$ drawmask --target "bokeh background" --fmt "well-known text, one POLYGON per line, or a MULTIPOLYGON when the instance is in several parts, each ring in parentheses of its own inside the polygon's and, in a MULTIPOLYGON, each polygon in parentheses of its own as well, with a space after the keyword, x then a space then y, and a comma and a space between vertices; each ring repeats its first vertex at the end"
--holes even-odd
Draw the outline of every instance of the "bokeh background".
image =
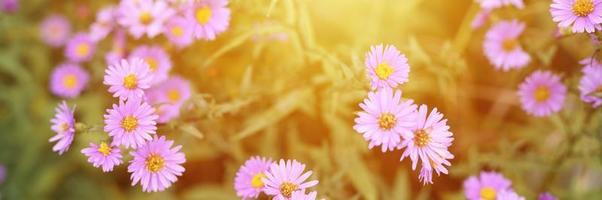
MULTIPOLYGON (((312 178, 321 181, 316 188, 321 199, 463 199, 462 186, 464 179, 483 170, 499 171, 512 180, 514 190, 532 200, 539 192, 549 191, 562 199, 602 199, 601 112, 579 101, 577 87, 580 76, 579 60, 593 54, 595 49, 587 35, 570 35, 555 39, 556 26, 548 13, 550 0, 525 0, 527 7, 522 10, 506 8, 494 12, 491 21, 516 18, 527 23, 528 28, 520 41, 533 58, 528 68, 506 72, 496 71, 482 54, 482 38, 491 22, 476 31, 469 26, 480 7, 471 0, 231 0, 232 19, 228 30, 213 41, 199 41, 187 48, 178 50, 162 37, 138 40, 128 39, 128 51, 142 44, 157 44, 167 49, 174 66, 171 73, 183 76, 194 84, 194 92, 187 105, 191 108, 174 121, 159 127, 159 132, 182 145, 187 158, 185 174, 168 191, 157 193, 142 193, 140 186, 131 187, 125 164, 108 174, 88 164, 81 151, 88 143, 106 137, 101 128, 77 134, 70 151, 60 157, 52 151, 48 139, 53 135, 49 122, 60 99, 48 91, 49 74, 54 67, 65 60, 62 49, 46 46, 39 37, 39 24, 48 14, 66 15, 76 32, 87 31, 99 9, 119 1, 76 0, 22 0, 16 13, 0 13, 0 164, 7 168, 6 182, 0 184, 0 199, 237 199, 233 187, 234 176, 240 165, 252 155, 299 160, 315 173, 312 178), (360 134, 352 129, 354 116, 369 89, 363 62, 369 46, 382 43, 394 45, 407 55, 411 66, 410 81, 402 86, 404 97, 439 109, 447 118, 455 139, 450 151, 455 154, 449 175, 435 176, 433 185, 421 185, 408 160, 399 163, 401 151, 382 153, 377 149, 370 150, 360 134), (523 78, 536 69, 549 69, 561 74, 571 93, 562 112, 549 118, 531 118, 520 107, 516 90, 523 78)), ((112 47, 109 39, 100 43, 94 59, 84 65, 93 78, 81 97, 68 101, 70 105, 77 104, 77 121, 94 127, 101 127, 104 111, 115 101, 101 82, 105 67, 104 53, 112 47)))

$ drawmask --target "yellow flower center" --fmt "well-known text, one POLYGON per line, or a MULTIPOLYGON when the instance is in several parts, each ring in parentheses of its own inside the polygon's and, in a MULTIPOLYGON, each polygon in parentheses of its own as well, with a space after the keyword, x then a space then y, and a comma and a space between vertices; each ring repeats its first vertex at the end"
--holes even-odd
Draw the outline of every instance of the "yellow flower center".
POLYGON ((129 89, 133 89, 137 87, 137 79, 135 75, 133 74, 128 74, 130 75, 125 76, 123 82, 125 88, 129 89))
POLYGON ((539 86, 535 91, 534 96, 536 101, 538 102, 542 102, 548 100, 550 96, 550 92, 548 88, 544 86, 539 86))
POLYGON ((574 14, 580 17, 585 17, 592 13, 594 10, 594 4, 592 0, 575 0, 575 1, 572 7, 572 10, 574 14))
POLYGON ((146 57, 145 61, 146 61, 149 66, 150 70, 153 72, 157 69, 158 65, 157 59, 156 59, 153 57, 146 57))
POLYGON ((208 7, 204 7, 197 9, 195 15, 196 19, 199 24, 203 25, 207 24, 211 17, 212 16, 212 12, 210 8, 208 7))
POLYGON ((65 88, 70 89, 74 89, 77 84, 77 80, 76 76, 72 74, 68 74, 63 77, 62 83, 65 88))
POLYGON ((296 191, 298 188, 298 186, 292 183, 288 182, 283 182, 280 187, 280 191, 282 195, 288 198, 290 198, 292 194, 292 192, 296 191))
POLYGON ((68 131, 70 128, 69 124, 67 123, 62 123, 61 125, 61 129, 63 133, 68 131))
POLYGON ((80 57, 87 56, 89 54, 90 50, 90 46, 86 43, 82 43, 78 44, 75 50, 76 55, 80 57))
POLYGON ((111 152, 111 150, 112 150, 110 146, 104 142, 101 142, 101 143, 98 148, 98 152, 102 153, 104 156, 108 156, 111 152))
POLYGON ((414 132, 414 136, 413 141, 414 139, 414 144, 418 147, 422 147, 426 145, 430 142, 431 138, 429 134, 426 130, 422 129, 421 129, 414 132))
POLYGON ((121 123, 121 127, 127 131, 125 132, 130 132, 134 130, 137 126, 138 125, 138 121, 134 116, 130 115, 124 118, 121 123))
POLYGON ((181 95, 179 91, 180 90, 175 89, 171 89, 170 91, 169 89, 167 96, 171 103, 176 103, 181 99, 181 95))
POLYGON ((484 200, 495 200, 496 198, 496 190, 491 187, 483 187, 480 191, 480 197, 484 200))
POLYGON ((178 26, 173 26, 175 27, 172 27, 171 31, 172 35, 176 36, 177 37, 181 37, 183 35, 184 31, 182 27, 178 26))
POLYGON ((396 119, 395 116, 390 113, 383 113, 379 118, 378 123, 379 121, 379 127, 383 130, 389 130, 393 128, 396 123, 396 119))
POLYGON ((153 20, 153 17, 150 12, 146 11, 144 12, 142 12, 139 16, 139 20, 141 24, 146 25, 150 24, 153 20))
POLYGON ((383 62, 376 67, 375 72, 378 77, 382 80, 386 80, 394 71, 394 70, 391 66, 384 62, 383 62))
POLYGON ((514 50, 518 47, 519 43, 517 39, 507 39, 503 41, 502 46, 503 50, 506 52, 510 52, 514 50))
POLYGON ((261 188, 265 185, 264 184, 262 179, 266 177, 265 174, 261 173, 257 173, 252 179, 251 182, 251 186, 255 188, 261 188))
POLYGON ((165 160, 159 155, 155 154, 151 154, 146 160, 146 162, 145 162, 147 170, 151 171, 151 172, 155 173, 159 171, 163 168, 165 164, 165 160))

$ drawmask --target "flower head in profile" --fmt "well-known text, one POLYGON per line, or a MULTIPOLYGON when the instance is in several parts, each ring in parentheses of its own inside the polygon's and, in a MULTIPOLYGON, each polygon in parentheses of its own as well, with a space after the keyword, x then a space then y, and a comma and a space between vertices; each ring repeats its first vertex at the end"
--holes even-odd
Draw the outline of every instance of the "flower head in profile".
POLYGON ((507 179, 501 174, 494 172, 488 172, 482 171, 479 176, 472 176, 465 180, 464 185, 464 191, 465 195, 468 200, 495 200, 498 194, 511 189, 511 182, 507 179))
POLYGON ((87 72, 79 66, 75 64, 70 64, 62 64, 56 67, 53 71, 51 75, 50 82, 50 89, 53 94, 60 97, 67 98, 74 98, 80 95, 80 94, 87 84, 89 79, 89 76, 87 72))
POLYGON ((397 86, 407 82, 409 78, 409 73, 410 69, 407 58, 396 48, 391 45, 375 45, 377 46, 372 46, 370 52, 366 54, 365 63, 368 75, 371 80, 371 85, 372 89, 388 88, 396 88, 397 86))
POLYGON ((519 87, 518 96, 519 94, 522 107, 526 112, 534 116, 539 117, 548 116, 561 110, 563 106, 567 92, 566 86, 561 82, 560 77, 549 71, 535 71, 525 79, 525 80, 519 87))
POLYGON ((527 66, 531 60, 529 54, 523 50, 519 41, 519 37, 523 32, 525 28, 525 24, 516 20, 511 21, 501 21, 494 25, 486 34, 483 44, 484 52, 490 63, 496 68, 505 71, 522 68, 527 66))
POLYGON ((511 190, 503 190, 505 191, 500 191, 497 195, 496 199, 501 200, 525 200, 525 198, 517 194, 515 191, 511 190))
POLYGON ((190 83, 185 79, 179 76, 172 76, 165 81, 149 90, 147 95, 148 99, 151 104, 156 106, 159 117, 158 122, 161 123, 165 123, 176 117, 178 117, 180 113, 180 109, 184 102, 190 98, 191 92, 190 83))
POLYGON ((599 62, 594 59, 586 59, 580 63, 585 64, 585 65, 582 71, 583 75, 581 79, 579 84, 580 96, 581 100, 587 103, 589 103, 595 108, 599 108, 602 104, 602 66, 599 62))
POLYGON ((538 200, 557 200, 557 198, 551 194, 547 192, 543 192, 545 193, 540 193, 537 199, 538 200))
POLYGON ((299 190, 301 191, 297 191, 293 192, 293 193, 290 199, 293 200, 316 200, 317 194, 317 192, 316 191, 312 192, 306 194, 305 191, 299 190))
POLYGON ((267 171, 273 162, 272 160, 264 157, 255 156, 246 161, 240 168, 236 174, 235 182, 234 183, 234 187, 237 193, 237 196, 243 199, 253 199, 257 198, 259 194, 263 191, 265 187, 263 180, 266 176, 267 171))
POLYGON ((416 124, 415 115, 416 105, 414 105, 412 100, 401 100, 401 91, 388 88, 384 88, 374 92, 370 92, 364 102, 358 105, 363 109, 355 119, 355 124, 353 128, 358 132, 362 134, 364 138, 369 142, 369 148, 380 145, 382 152, 391 151, 395 149, 401 142, 401 136, 404 134, 411 134, 416 124))
POLYGON ((143 45, 134 49, 129 56, 130 60, 138 58, 142 59, 147 63, 149 67, 153 77, 152 84, 157 84, 165 80, 168 76, 170 69, 171 71, 172 65, 169 56, 165 50, 159 46, 149 46, 143 45))
POLYGON ((72 38, 68 41, 65 50, 65 54, 67 58, 71 61, 76 63, 81 62, 89 61, 93 56, 95 51, 96 45, 94 41, 87 34, 83 33, 79 33, 72 38))
POLYGON ((476 0, 480 5, 482 8, 487 9, 493 9, 500 8, 500 7, 512 5, 513 6, 520 9, 524 8, 524 4, 523 0, 476 0))
POLYGON ((118 22, 129 30, 129 33, 136 38, 140 38, 145 34, 151 39, 162 32, 165 21, 174 14, 174 10, 168 6, 167 2, 160 0, 125 0, 120 3, 117 13, 118 12, 119 17, 118 22))
POLYGON ((48 16, 44 19, 40 25, 40 36, 45 43, 53 47, 58 47, 64 45, 67 41, 71 32, 71 26, 68 20, 64 16, 55 14, 48 16))
POLYGON ((174 16, 169 19, 166 24, 164 28, 163 32, 167 39, 178 47, 182 48, 192 44, 193 40, 193 22, 183 17, 178 16, 174 16))
POLYGON ((126 34, 123 30, 119 29, 117 29, 114 33, 112 39, 111 50, 105 54, 105 61, 107 65, 111 65, 118 64, 120 60, 124 59, 125 58, 126 50, 126 38, 127 38, 126 34))
POLYGON ((185 169, 182 164, 186 162, 184 153, 180 152, 182 146, 179 145, 172 148, 174 142, 171 140, 166 140, 164 136, 157 137, 141 146, 134 151, 129 153, 133 156, 127 171, 131 173, 132 185, 136 185, 139 181, 144 192, 154 192, 163 191, 177 181, 177 176, 181 176, 185 169))
POLYGON ((119 166, 122 162, 122 158, 121 151, 119 147, 106 142, 102 142, 99 144, 90 143, 90 146, 81 150, 84 155, 88 157, 88 162, 92 164, 95 168, 102 167, 103 172, 109 172, 113 170, 114 166, 119 166))
POLYGON ((156 134, 156 121, 158 117, 154 112, 156 111, 151 106, 144 102, 139 97, 125 101, 120 101, 118 105, 114 104, 112 108, 107 110, 107 114, 104 115, 104 131, 108 133, 112 137, 114 145, 122 145, 128 148, 136 148, 145 144, 147 140, 151 140, 152 139, 151 135, 156 134))
POLYGON ((90 31, 90 37, 92 40, 97 42, 105 38, 113 29, 115 25, 116 9, 115 7, 106 7, 101 10, 97 13, 96 20, 91 26, 90 31))
POLYGON ((553 21, 557 23, 560 28, 568 28, 572 27, 572 31, 576 33, 581 33, 586 32, 591 33, 602 29, 600 25, 602 22, 602 0, 553 0, 550 9, 553 21))
POLYGON ((144 98, 144 90, 150 88, 153 80, 153 75, 148 64, 140 58, 133 58, 129 60, 122 59, 119 63, 113 63, 106 69, 103 83, 109 87, 108 91, 112 93, 114 97, 118 97, 122 100, 134 98, 144 98))
POLYGON ((195 1, 189 1, 189 5, 187 6, 186 17, 194 23, 191 23, 194 37, 198 39, 210 40, 214 40, 218 34, 222 33, 228 28, 230 21, 230 16, 231 12, 228 7, 228 0, 199 0, 195 1))
POLYGON ((400 160, 409 157, 412 162, 412 169, 416 168, 418 162, 420 162, 422 166, 419 178, 424 184, 428 183, 432 183, 432 169, 438 174, 442 173, 447 174, 448 172, 444 165, 450 166, 452 164, 447 160, 455 158, 448 150, 454 140, 453 135, 449 130, 449 127, 447 121, 441 113, 439 113, 435 107, 428 115, 428 109, 426 105, 422 105, 418 108, 415 125, 411 130, 411 132, 406 132, 402 133, 403 140, 400 144, 399 148, 405 148, 400 160))
POLYGON ((272 163, 263 180, 264 185, 265 183, 265 188, 264 192, 269 195, 272 195, 274 200, 290 200, 294 192, 298 191, 302 191, 306 189, 314 186, 318 184, 318 181, 316 180, 305 182, 311 175, 313 171, 310 171, 303 173, 305 169, 305 165, 300 163, 295 160, 288 160, 286 161, 281 159, 278 163, 272 163))
POLYGON ((71 144, 74 138, 75 132, 75 125, 74 112, 75 108, 70 109, 65 101, 62 101, 55 110, 56 113, 54 117, 51 121, 51 129, 57 134, 50 138, 48 142, 56 142, 52 149, 54 151, 61 155, 66 151, 69 150, 71 144))

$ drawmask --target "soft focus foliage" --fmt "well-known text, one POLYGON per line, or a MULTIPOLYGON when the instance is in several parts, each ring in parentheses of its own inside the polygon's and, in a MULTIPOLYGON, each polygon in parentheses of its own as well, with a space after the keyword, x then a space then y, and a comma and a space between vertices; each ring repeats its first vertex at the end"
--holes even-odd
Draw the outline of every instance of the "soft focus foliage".
MULTIPOLYGON (((309 180, 320 180, 314 188, 319 199, 464 199, 462 184, 466 178, 483 170, 495 170, 511 180, 515 192, 532 200, 540 193, 548 191, 561 199, 602 199, 602 111, 580 101, 578 87, 582 73, 579 61, 594 54, 595 47, 586 33, 556 37, 556 25, 549 14, 551 0, 526 0, 523 10, 507 7, 493 11, 490 22, 475 30, 471 28, 472 20, 479 11, 479 5, 470 0, 230 0, 231 13, 230 27, 213 41, 198 40, 186 48, 178 48, 164 37, 129 39, 126 47, 129 52, 139 45, 159 45, 167 50, 173 65, 171 73, 189 80, 193 89, 190 100, 182 105, 189 109, 156 131, 180 144, 186 156, 185 172, 172 187, 161 193, 142 193, 140 186, 131 187, 126 165, 117 166, 110 174, 93 167, 80 150, 107 137, 103 130, 103 113, 116 101, 102 84, 106 63, 104 54, 111 50, 111 40, 102 41, 97 45, 91 61, 81 65, 90 73, 88 86, 79 97, 69 101, 69 106, 77 104, 76 117, 80 126, 70 150, 61 156, 54 153, 48 139, 54 134, 49 128, 54 109, 61 99, 51 94, 48 84, 52 70, 65 60, 62 49, 47 46, 40 36, 38 27, 44 18, 53 14, 65 15, 71 24, 73 32, 87 31, 99 9, 118 1, 22 0, 16 12, 0 13, 0 164, 6 166, 6 181, 0 184, 0 199, 237 199, 233 184, 236 171, 250 156, 257 155, 278 159, 296 159, 314 172, 309 180), (455 139, 449 150, 456 156, 451 160, 450 175, 434 176, 434 185, 423 186, 407 161, 400 162, 401 151, 382 153, 378 147, 369 151, 367 142, 353 128, 355 114, 370 88, 370 81, 365 72, 364 57, 370 46, 381 43, 394 45, 407 56, 410 67, 409 81, 402 86, 404 97, 439 109, 445 116, 455 139), (531 55, 531 62, 527 67, 503 72, 495 69, 483 55, 482 42, 491 22, 516 18, 527 24, 519 43, 531 55), (561 77, 568 90, 563 110, 546 118, 535 118, 522 111, 516 90, 526 76, 537 69, 553 71, 561 77)), ((126 161, 132 159, 130 155, 124 155, 126 161)))

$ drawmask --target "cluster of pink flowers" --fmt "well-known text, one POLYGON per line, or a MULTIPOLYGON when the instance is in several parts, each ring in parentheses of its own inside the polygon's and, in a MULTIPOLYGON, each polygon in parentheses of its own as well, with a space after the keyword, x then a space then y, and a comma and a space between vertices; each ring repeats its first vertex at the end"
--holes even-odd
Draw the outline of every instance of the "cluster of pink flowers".
POLYGON ((242 199, 257 199, 261 193, 271 196, 274 200, 316 200, 317 192, 312 192, 306 193, 306 189, 313 187, 318 184, 318 180, 306 181, 312 175, 312 171, 305 172, 305 165, 295 160, 281 160, 278 162, 273 162, 272 159, 256 156, 249 159, 241 166, 236 175, 234 185, 237 195, 242 199))
POLYGON ((372 47, 370 52, 366 54, 365 64, 368 76, 371 80, 371 87, 374 91, 369 92, 367 98, 359 105, 362 109, 355 121, 354 129, 361 134, 369 143, 368 148, 380 146, 382 152, 404 149, 401 160, 407 157, 411 158, 413 170, 420 162, 421 168, 419 178, 424 184, 431 183, 433 170, 438 174, 442 173, 448 174, 446 167, 452 164, 447 160, 455 158, 448 150, 452 143, 453 138, 446 120, 443 115, 435 107, 429 112, 426 105, 416 105, 411 99, 402 99, 402 93, 397 87, 408 81, 410 69, 407 58, 391 45, 377 45, 372 47))
MULTIPOLYGON (((468 178, 464 181, 464 192, 466 199, 471 200, 524 200, 525 198, 521 196, 514 191, 511 186, 513 183, 501 174, 496 172, 491 172, 483 171, 477 176, 472 176, 468 178)), ((557 200, 554 196, 549 193, 543 193, 539 195, 538 200, 557 200)))

